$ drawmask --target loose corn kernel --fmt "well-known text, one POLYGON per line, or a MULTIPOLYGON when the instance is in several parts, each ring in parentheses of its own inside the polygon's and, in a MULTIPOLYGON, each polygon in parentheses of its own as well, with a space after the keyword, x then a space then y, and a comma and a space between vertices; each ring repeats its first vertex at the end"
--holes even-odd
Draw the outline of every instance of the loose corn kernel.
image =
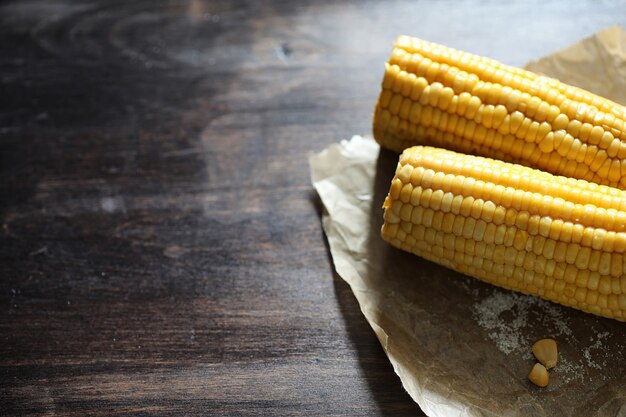
POLYGON ((556 365, 558 357, 557 345, 554 339, 545 338, 547 339, 542 339, 535 342, 532 347, 532 353, 542 365, 544 365, 546 369, 551 369, 556 365))
POLYGON ((540 363, 536 363, 531 370, 527 378, 534 384, 542 388, 547 386, 549 382, 549 376, 546 367, 540 363))

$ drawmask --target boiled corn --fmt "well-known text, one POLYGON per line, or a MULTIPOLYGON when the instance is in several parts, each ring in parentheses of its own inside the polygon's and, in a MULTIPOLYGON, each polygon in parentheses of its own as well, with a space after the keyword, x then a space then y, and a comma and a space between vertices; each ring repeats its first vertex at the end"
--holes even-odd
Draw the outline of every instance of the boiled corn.
POLYGON ((386 69, 374 116, 373 127, 374 136, 380 144, 398 152, 413 145, 432 145, 535 167, 560 175, 578 178, 615 187, 626 188, 626 108, 620 105, 586 91, 522 69, 504 65, 499 62, 407 36, 402 36, 397 39, 386 69))
POLYGON ((626 191, 581 180, 563 177, 519 165, 477 156, 470 156, 438 148, 417 146, 405 150, 401 156, 389 193, 384 202, 384 221, 382 237, 395 246, 458 271, 496 285, 526 293, 601 316, 626 322, 626 191))

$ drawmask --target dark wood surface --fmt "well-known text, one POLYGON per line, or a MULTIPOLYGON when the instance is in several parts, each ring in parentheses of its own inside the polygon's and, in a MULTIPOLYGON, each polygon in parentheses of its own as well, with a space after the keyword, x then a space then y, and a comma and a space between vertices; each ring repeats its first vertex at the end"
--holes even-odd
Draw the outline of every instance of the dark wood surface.
POLYGON ((244 415, 395 416, 424 415, 402 388, 347 285, 335 275, 320 223, 322 207, 309 182, 307 155, 354 133, 367 134, 384 62, 396 35, 407 33, 519 65, 614 23, 626 24, 625 2, 532 1, 514 5, 479 0, 435 2, 225 1, 4 1, 0 10, 0 415, 58 416, 63 415, 244 415))

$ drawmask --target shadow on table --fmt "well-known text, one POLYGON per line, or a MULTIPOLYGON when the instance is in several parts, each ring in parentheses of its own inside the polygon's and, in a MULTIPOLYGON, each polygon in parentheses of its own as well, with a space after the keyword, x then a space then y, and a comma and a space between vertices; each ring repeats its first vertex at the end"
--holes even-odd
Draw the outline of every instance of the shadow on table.
POLYGON ((381 416, 385 417, 416 416, 421 416, 425 415, 404 389, 399 378, 394 372, 390 363, 372 329, 361 312, 359 305, 348 284, 340 278, 338 274, 334 273, 334 283, 337 300, 351 343, 357 353, 360 367, 379 410, 381 416))
MULTIPOLYGON (((425 415, 404 389, 399 378, 395 373, 375 334, 362 313, 359 304, 350 287, 333 269, 334 285, 337 300, 348 334, 351 343, 357 353, 361 370, 379 410, 381 416, 416 416, 425 415)), ((385 150, 381 150, 377 163, 374 196, 374 209, 381 206, 389 188, 390 181, 394 174, 398 158, 398 154, 385 150)), ((382 209, 378 215, 372 217, 372 223, 369 233, 377 237, 382 223, 382 209)), ((319 216, 323 215, 321 202, 317 199, 316 204, 319 209, 319 216)), ((325 238, 329 258, 331 256, 330 249, 325 238)))

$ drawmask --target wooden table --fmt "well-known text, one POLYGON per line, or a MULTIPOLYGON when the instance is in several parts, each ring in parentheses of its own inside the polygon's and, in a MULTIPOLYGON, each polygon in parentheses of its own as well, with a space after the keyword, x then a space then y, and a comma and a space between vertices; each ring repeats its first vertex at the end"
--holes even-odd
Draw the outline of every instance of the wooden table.
POLYGON ((423 415, 401 386, 347 285, 335 274, 320 223, 322 207, 310 183, 306 156, 355 133, 367 134, 385 60, 395 35, 407 33, 519 65, 614 23, 626 24, 625 2, 535 1, 513 5, 478 0, 437 2, 226 1, 5 1, 0 7, 0 301, 0 415, 125 415, 394 416, 423 415))

